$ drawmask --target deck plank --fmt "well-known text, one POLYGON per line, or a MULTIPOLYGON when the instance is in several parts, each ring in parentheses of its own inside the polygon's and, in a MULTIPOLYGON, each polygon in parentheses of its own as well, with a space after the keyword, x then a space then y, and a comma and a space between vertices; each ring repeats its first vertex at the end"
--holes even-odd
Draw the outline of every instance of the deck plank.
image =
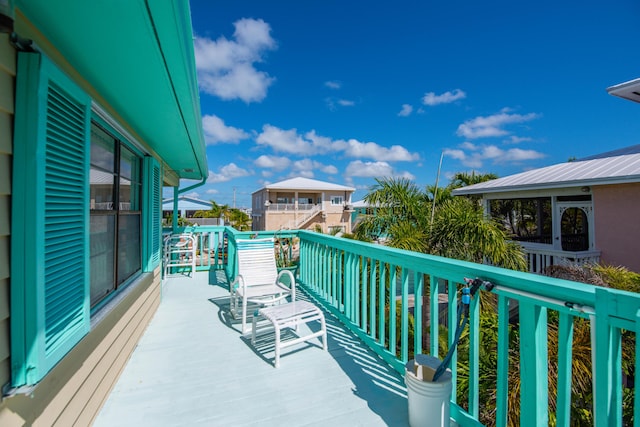
MULTIPOLYGON (((228 314, 229 301, 224 279, 218 274, 198 273, 192 278, 173 278, 164 282, 160 306, 95 422, 94 426, 194 426, 404 426, 408 425, 406 390, 402 378, 332 316, 326 313, 329 352, 324 352, 319 338, 283 349, 280 369, 273 368, 274 350, 271 332, 259 337, 254 347, 249 336, 241 337, 239 322, 231 320, 228 314)), ((315 322, 300 328, 319 327, 315 322)))

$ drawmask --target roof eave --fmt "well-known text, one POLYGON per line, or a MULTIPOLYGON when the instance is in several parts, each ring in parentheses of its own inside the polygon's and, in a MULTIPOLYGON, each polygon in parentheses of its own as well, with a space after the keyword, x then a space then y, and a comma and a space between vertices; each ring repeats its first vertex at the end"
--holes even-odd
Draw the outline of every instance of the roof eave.
POLYGON ((612 95, 616 96, 636 102, 640 102, 640 78, 633 80, 616 85, 607 88, 607 92, 612 95))
POLYGON ((67 0, 64 8, 49 0, 15 0, 16 32, 27 32, 28 37, 45 37, 36 41, 47 55, 52 55, 66 72, 79 74, 83 80, 79 84, 107 111, 116 116, 152 153, 156 153, 167 165, 167 169, 182 178, 203 180, 208 173, 193 49, 193 37, 188 0, 165 2, 120 2, 116 5, 106 2, 89 2, 85 0, 67 0))
POLYGON ((635 183, 640 182, 640 175, 633 175, 621 177, 611 177, 600 179, 591 179, 568 181, 530 184, 503 186, 485 188, 487 187, 473 188, 473 186, 459 188, 452 191, 452 194, 456 196, 465 195, 473 195, 509 192, 520 192, 540 190, 546 190, 568 188, 577 188, 587 186, 596 186, 635 183))

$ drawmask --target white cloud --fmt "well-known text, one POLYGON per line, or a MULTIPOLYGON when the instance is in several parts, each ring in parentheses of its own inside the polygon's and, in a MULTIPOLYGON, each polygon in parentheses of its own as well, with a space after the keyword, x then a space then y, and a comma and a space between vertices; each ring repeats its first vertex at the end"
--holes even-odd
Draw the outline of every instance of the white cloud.
POLYGON ((325 86, 331 89, 340 89, 342 85, 341 84, 339 81, 328 81, 324 83, 325 86))
POLYGON ((398 145, 394 145, 389 148, 384 147, 372 142, 363 143, 353 139, 348 140, 348 146, 345 150, 345 154, 349 157, 360 158, 369 158, 375 160, 398 161, 411 161, 420 159, 417 153, 411 153, 405 148, 398 145))
MULTIPOLYGON (((292 171, 291 175, 298 176, 312 177, 315 169, 331 175, 338 174, 338 169, 333 165, 327 165, 312 159, 308 158, 293 161, 286 157, 263 155, 254 160, 254 164, 258 167, 275 171, 281 171, 289 169, 292 171)), ((267 171, 267 175, 263 171, 263 176, 270 176, 273 172, 267 171)))
POLYGON ((478 148, 476 145, 468 141, 463 143, 460 146, 461 148, 474 151, 478 149, 478 148))
POLYGON ((307 155, 316 154, 318 150, 309 140, 306 140, 298 134, 296 129, 284 130, 268 124, 263 126, 263 130, 256 139, 257 144, 271 147, 274 151, 302 155, 307 155))
POLYGON ((458 88, 453 91, 448 91, 440 95, 436 95, 434 92, 430 92, 426 93, 422 99, 423 105, 434 106, 441 104, 446 104, 454 102, 458 100, 466 98, 466 93, 458 88))
POLYGON ((240 99, 248 103, 262 101, 266 96, 268 87, 275 81, 267 73, 256 69, 254 64, 262 61, 264 56, 267 51, 276 49, 276 41, 270 36, 271 27, 262 20, 244 18, 235 22, 234 40, 229 40, 222 36, 215 41, 208 38, 197 37, 194 42, 194 48, 200 88, 203 92, 220 97, 225 100, 240 99))
POLYGON ((241 140, 248 138, 249 134, 242 130, 231 126, 226 126, 223 120, 214 115, 205 115, 202 119, 202 123, 205 139, 207 145, 214 145, 218 143, 233 143, 237 144, 241 140))
POLYGON ((472 168, 481 168, 487 160, 493 164, 514 163, 519 163, 524 161, 540 159, 546 156, 542 153, 534 150, 526 150, 515 148, 504 150, 494 145, 480 146, 475 146, 472 144, 466 143, 462 145, 462 149, 448 149, 444 150, 444 154, 449 157, 458 160, 465 166, 472 168), (465 148, 470 152, 464 152, 465 148))
POLYGON ((252 174, 248 171, 239 167, 234 163, 229 163, 219 169, 219 173, 214 173, 213 171, 209 171, 209 175, 206 183, 218 183, 230 181, 230 180, 251 175, 252 174))
POLYGON ((332 165, 324 165, 319 169, 326 174, 328 174, 333 175, 338 173, 338 169, 336 166, 332 165))
POLYGON ((523 142, 528 142, 532 141, 532 138, 528 137, 520 137, 512 135, 505 142, 505 143, 510 144, 519 144, 523 142))
POLYGON ((350 107, 355 106, 356 102, 351 100, 345 99, 338 99, 334 97, 327 97, 326 99, 325 97, 325 102, 329 110, 334 111, 335 111, 340 107, 350 107))
POLYGON ((303 135, 299 135, 296 129, 284 130, 268 124, 263 126, 263 131, 256 139, 257 144, 267 146, 278 152, 308 156, 319 154, 333 153, 337 154, 343 152, 345 156, 355 158, 366 158, 374 160, 395 161, 412 161, 419 160, 419 154, 410 152, 400 145, 394 145, 388 148, 373 142, 361 142, 354 139, 346 140, 336 140, 316 134, 314 130, 310 131, 303 135))
POLYGON ((320 162, 307 158, 296 161, 292 163, 292 168, 295 175, 304 174, 310 174, 312 177, 313 173, 312 170, 319 170, 327 174, 334 174, 338 173, 338 169, 332 165, 326 165, 320 162))
POLYGON ((413 111, 413 107, 411 105, 407 104, 403 104, 402 107, 401 111, 398 114, 398 116, 404 117, 409 116, 412 112, 413 111))
POLYGON ((534 113, 529 113, 524 115, 518 114, 510 114, 506 109, 497 114, 485 117, 481 116, 466 121, 458 127, 457 135, 472 139, 503 136, 510 133, 502 127, 510 124, 527 122, 537 118, 541 115, 534 113))
POLYGON ((393 168, 389 163, 383 161, 371 162, 364 162, 357 160, 349 163, 345 170, 345 176, 349 181, 353 177, 402 177, 414 180, 416 178, 408 172, 396 173, 393 168))
POLYGON ((208 189, 206 192, 206 194, 217 194, 220 192, 216 189, 208 189))
POLYGON ((263 155, 259 157, 254 161, 255 165, 262 168, 271 169, 278 171, 284 170, 290 167, 291 161, 289 158, 285 157, 263 155))

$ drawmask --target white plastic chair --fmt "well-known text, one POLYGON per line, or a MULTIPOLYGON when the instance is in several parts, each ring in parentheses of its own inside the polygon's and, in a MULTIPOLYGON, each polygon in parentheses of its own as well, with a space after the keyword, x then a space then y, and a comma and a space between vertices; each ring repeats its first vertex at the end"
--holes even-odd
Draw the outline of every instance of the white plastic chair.
POLYGON ((289 270, 277 271, 273 238, 261 239, 236 240, 237 250, 237 275, 230 287, 231 305, 231 313, 234 318, 241 316, 242 320, 242 334, 248 333, 251 328, 247 329, 247 312, 249 304, 264 306, 285 302, 290 297, 291 301, 295 301, 295 278, 289 270), (281 281, 284 276, 288 276, 289 286, 281 281))
POLYGON ((179 269, 181 274, 185 273, 184 267, 188 267, 188 273, 193 274, 196 269, 196 242, 192 233, 183 233, 181 234, 172 234, 165 237, 164 244, 164 278, 171 274, 172 269, 179 269))

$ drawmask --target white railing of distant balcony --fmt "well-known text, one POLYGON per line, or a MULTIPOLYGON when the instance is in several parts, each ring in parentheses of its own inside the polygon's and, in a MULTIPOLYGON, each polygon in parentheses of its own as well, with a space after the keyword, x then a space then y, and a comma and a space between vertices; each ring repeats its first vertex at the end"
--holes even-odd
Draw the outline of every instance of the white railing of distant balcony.
POLYGON ((590 251, 582 251, 576 252, 557 250, 544 248, 539 245, 533 245, 521 243, 527 259, 529 272, 539 274, 543 274, 547 268, 553 265, 572 266, 579 266, 587 264, 595 264, 599 262, 601 252, 596 250, 590 251))
POLYGON ((265 208, 269 211, 294 211, 295 209, 295 204, 293 203, 272 203, 265 208))

